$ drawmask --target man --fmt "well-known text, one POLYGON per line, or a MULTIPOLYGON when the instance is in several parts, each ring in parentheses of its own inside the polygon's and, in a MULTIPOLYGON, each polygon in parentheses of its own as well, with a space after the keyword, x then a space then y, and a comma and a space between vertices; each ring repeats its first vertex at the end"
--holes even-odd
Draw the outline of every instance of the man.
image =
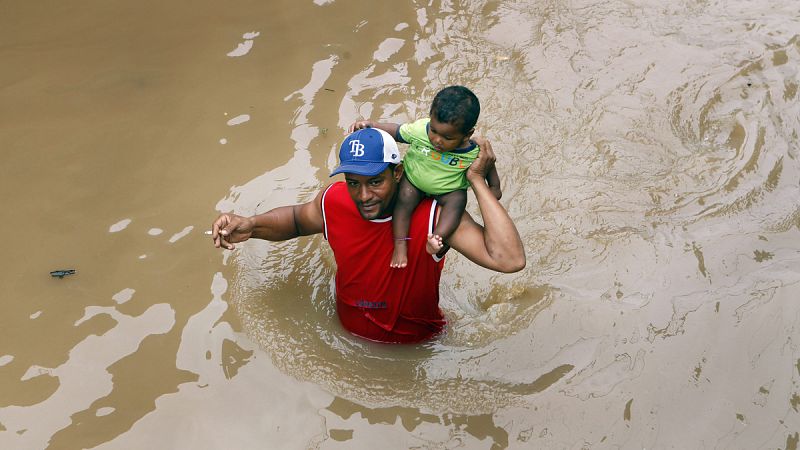
POLYGON ((485 226, 478 225, 467 212, 463 214, 457 227, 438 254, 429 255, 424 247, 436 223, 438 211, 435 200, 428 198, 421 202, 413 213, 408 235, 408 266, 404 269, 389 268, 394 247, 391 220, 403 169, 395 139, 384 131, 374 128, 364 128, 349 135, 341 145, 339 155, 340 165, 330 176, 344 172, 345 181, 332 184, 318 194, 314 200, 303 204, 281 207, 247 218, 231 214, 221 214, 212 225, 212 237, 216 248, 234 249, 234 244, 252 238, 280 241, 322 232, 333 251, 337 266, 336 283, 337 314, 344 328, 363 338, 386 343, 411 343, 428 339, 440 332, 446 323, 439 307, 439 281, 446 251, 451 247, 480 266, 496 271, 509 273, 521 270, 525 265, 524 249, 516 227, 485 181, 486 175, 494 165, 495 156, 488 141, 479 138, 480 154, 467 171, 467 178, 476 196, 485 226))

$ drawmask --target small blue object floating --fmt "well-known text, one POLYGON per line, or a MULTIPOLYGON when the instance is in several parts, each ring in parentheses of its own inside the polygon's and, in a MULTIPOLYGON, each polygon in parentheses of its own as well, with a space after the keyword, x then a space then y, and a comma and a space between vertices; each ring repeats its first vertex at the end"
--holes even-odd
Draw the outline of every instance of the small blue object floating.
POLYGON ((50 274, 52 277, 56 277, 60 279, 62 279, 66 276, 75 274, 77 270, 73 269, 67 269, 63 270, 59 270, 51 271, 50 274))

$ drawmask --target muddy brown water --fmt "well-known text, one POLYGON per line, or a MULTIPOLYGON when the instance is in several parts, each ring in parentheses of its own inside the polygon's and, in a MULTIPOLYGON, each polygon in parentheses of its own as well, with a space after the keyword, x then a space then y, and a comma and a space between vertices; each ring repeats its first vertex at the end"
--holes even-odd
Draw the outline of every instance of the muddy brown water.
POLYGON ((89 2, 79 4, 0 2, 0 190, 3 200, 4 257, 0 263, 0 448, 59 448, 797 448, 800 419, 800 168, 799 160, 800 7, 796 1, 557 2, 545 1, 383 2, 318 0, 257 2, 89 2), (470 85, 483 103, 478 131, 493 140, 508 208, 525 242, 528 267, 515 275, 492 274, 451 253, 443 276, 441 305, 450 322, 445 335, 420 346, 381 346, 354 338, 338 326, 332 298, 333 258, 320 236, 282 243, 251 242, 232 252, 215 251, 203 233, 219 210, 250 214, 309 199, 326 184, 345 126, 362 116, 402 122, 424 116, 433 94, 448 83, 470 85), (58 280, 47 272, 69 267, 78 273, 58 280))

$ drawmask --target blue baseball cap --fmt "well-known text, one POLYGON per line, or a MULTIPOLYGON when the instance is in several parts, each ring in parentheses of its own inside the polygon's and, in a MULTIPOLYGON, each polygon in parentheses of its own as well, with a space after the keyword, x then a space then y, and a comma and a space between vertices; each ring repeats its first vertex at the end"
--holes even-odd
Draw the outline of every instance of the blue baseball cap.
POLYGON ((398 164, 401 162, 399 150, 393 137, 386 132, 376 128, 365 128, 356 131, 347 136, 341 145, 339 153, 340 165, 332 172, 330 176, 342 173, 349 173, 357 175, 374 176, 384 171, 390 163, 398 164))

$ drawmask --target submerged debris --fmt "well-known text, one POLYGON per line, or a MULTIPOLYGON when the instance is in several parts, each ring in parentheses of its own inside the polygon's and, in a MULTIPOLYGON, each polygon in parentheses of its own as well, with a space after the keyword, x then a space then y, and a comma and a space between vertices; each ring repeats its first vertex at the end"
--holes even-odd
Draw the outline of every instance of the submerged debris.
POLYGON ((75 274, 77 270, 73 269, 66 269, 62 270, 59 270, 51 271, 50 274, 52 277, 56 277, 60 279, 61 279, 66 276, 75 274))

